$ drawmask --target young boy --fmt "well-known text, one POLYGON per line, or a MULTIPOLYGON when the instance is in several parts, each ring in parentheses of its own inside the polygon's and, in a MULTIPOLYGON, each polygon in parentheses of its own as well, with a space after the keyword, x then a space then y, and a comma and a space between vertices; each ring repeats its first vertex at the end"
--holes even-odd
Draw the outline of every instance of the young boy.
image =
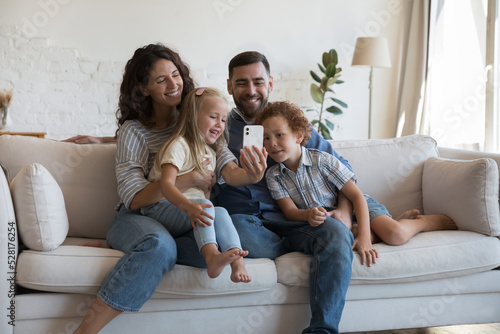
POLYGON ((340 190, 352 202, 358 225, 353 231, 355 238, 354 247, 361 257, 361 263, 369 266, 375 262, 378 254, 372 246, 371 231, 383 241, 391 245, 399 245, 404 243, 414 235, 422 231, 456 229, 454 222, 446 215, 420 215, 418 210, 411 210, 404 213, 395 221, 385 207, 370 197, 362 194, 354 181, 354 174, 337 159, 328 153, 303 147, 310 137, 311 126, 299 107, 288 102, 275 102, 270 104, 262 111, 257 120, 257 124, 262 124, 264 128, 264 145, 270 157, 278 163, 267 171, 266 178, 269 190, 288 220, 295 221, 306 221, 312 226, 317 226, 331 220, 332 212, 336 207, 337 198, 340 190))

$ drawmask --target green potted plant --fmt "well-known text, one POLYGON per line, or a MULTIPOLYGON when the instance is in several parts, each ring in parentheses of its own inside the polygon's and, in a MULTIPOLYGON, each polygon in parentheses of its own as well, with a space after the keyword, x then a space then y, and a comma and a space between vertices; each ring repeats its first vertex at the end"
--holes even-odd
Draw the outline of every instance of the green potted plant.
POLYGON ((310 71, 312 78, 318 83, 312 83, 310 90, 312 98, 315 102, 320 104, 319 115, 318 119, 312 121, 313 126, 317 125, 317 130, 324 139, 332 139, 330 132, 334 130, 334 124, 327 119, 323 119, 323 110, 334 115, 339 115, 344 113, 340 107, 347 108, 347 104, 331 95, 335 94, 331 87, 335 84, 341 84, 345 81, 339 79, 341 75, 340 72, 342 71, 341 67, 337 67, 338 61, 338 56, 336 50, 332 49, 328 52, 324 52, 322 58, 322 64, 318 64, 319 68, 323 74, 323 77, 318 76, 314 71, 310 71), (328 100, 328 96, 333 103, 332 105, 325 109, 325 100, 328 100))

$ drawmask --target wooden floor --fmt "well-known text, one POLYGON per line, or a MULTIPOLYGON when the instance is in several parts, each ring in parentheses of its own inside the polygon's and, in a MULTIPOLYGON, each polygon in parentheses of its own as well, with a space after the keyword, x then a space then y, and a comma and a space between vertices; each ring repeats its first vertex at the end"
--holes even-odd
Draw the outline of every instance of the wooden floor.
POLYGON ((386 331, 377 331, 363 332, 349 333, 352 334, 500 334, 500 323, 492 323, 494 324, 474 325, 446 326, 447 327, 437 327, 414 329, 388 330, 386 331))

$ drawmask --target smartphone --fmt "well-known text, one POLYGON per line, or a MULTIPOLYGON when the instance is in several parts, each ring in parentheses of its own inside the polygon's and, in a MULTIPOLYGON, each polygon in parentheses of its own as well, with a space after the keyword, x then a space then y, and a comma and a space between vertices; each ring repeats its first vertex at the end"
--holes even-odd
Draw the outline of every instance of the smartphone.
MULTIPOLYGON (((259 125, 247 125, 244 127, 243 138, 243 147, 248 146, 250 147, 257 146, 261 151, 263 147, 263 126, 259 125)), ((258 163, 260 161, 257 155, 254 153, 255 157, 258 163)))

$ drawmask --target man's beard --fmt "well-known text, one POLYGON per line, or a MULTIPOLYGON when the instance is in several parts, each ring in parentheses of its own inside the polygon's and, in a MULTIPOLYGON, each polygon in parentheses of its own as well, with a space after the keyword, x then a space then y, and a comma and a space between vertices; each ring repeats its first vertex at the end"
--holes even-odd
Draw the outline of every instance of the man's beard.
POLYGON ((253 109, 250 111, 246 108, 245 108, 244 104, 235 101, 235 104, 238 109, 241 113, 246 119, 253 119, 259 115, 262 110, 266 107, 268 103, 268 98, 260 100, 263 102, 260 105, 258 109, 253 109))

